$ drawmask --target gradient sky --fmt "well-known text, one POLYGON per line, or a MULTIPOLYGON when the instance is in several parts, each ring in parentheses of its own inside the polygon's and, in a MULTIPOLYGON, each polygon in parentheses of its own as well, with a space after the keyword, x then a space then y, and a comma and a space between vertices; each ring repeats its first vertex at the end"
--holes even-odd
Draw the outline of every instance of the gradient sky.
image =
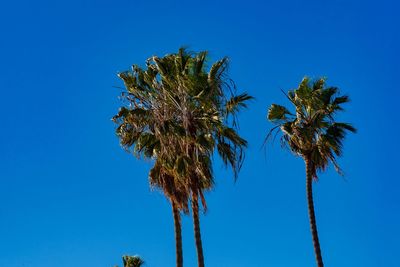
MULTIPOLYGON (((236 81, 239 90, 246 91, 257 98, 241 116, 241 133, 249 142, 246 160, 236 184, 217 158, 215 162, 216 188, 207 195, 209 211, 201 220, 206 267, 306 267, 315 266, 306 205, 304 165, 302 160, 281 149, 278 143, 268 146, 266 156, 260 147, 270 126, 265 118, 267 108, 272 102, 288 104, 280 90, 294 88, 304 75, 328 77, 328 84, 337 86, 353 100, 339 118, 353 123, 360 131, 346 139, 344 157, 339 161, 347 174, 343 179, 331 170, 321 175, 314 192, 317 218, 325 266, 399 267, 400 239, 400 183, 398 171, 399 131, 399 17, 400 7, 397 1, 348 1, 344 0, 318 1, 119 1, 3 1, 0 5, 0 112, 1 116, 0 149, 0 267, 52 267, 121 266, 122 254, 140 254, 150 267, 173 267, 175 263, 173 224, 170 205, 160 193, 149 190, 147 175, 152 163, 139 161, 120 148, 110 119, 118 110, 121 83, 115 75, 135 64, 144 64, 147 57, 174 52, 183 44, 194 50, 209 50, 212 59, 216 60, 225 55, 231 58, 230 76, 236 81)), ((190 216, 183 219, 184 265, 196 267, 196 257, 190 216)))

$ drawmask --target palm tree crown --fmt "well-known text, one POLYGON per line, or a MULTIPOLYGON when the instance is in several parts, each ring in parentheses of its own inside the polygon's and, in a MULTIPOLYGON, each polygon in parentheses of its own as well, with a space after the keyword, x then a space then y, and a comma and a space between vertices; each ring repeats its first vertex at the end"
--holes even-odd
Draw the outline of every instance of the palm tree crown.
POLYGON ((194 55, 181 48, 178 53, 167 55, 162 58, 152 57, 147 60, 146 71, 134 64, 132 71, 120 73, 119 77, 124 81, 127 92, 123 93, 122 97, 127 103, 113 119, 118 125, 116 132, 120 139, 121 145, 138 156, 157 159, 150 175, 150 184, 157 186, 166 182, 159 180, 162 175, 171 176, 169 180, 177 184, 184 179, 195 176, 196 182, 200 188, 211 188, 213 183, 210 157, 216 148, 224 163, 231 166, 236 177, 243 160, 243 150, 248 143, 237 134, 235 128, 237 124, 236 116, 241 107, 246 107, 246 101, 253 98, 245 93, 236 96, 233 82, 226 77, 226 72, 228 65, 228 59, 224 58, 212 65, 207 73, 206 68, 206 60, 207 52, 201 52, 194 55))
POLYGON ((126 267, 141 267, 144 263, 144 261, 138 256, 123 256, 123 266, 126 267))
POLYGON ((317 180, 317 171, 321 171, 325 170, 331 161, 338 173, 343 174, 336 160, 337 157, 342 155, 342 151, 343 141, 347 131, 356 132, 356 129, 348 123, 336 122, 335 117, 336 113, 343 110, 342 104, 349 102, 349 97, 345 95, 341 96, 337 96, 338 88, 334 87, 326 87, 325 79, 319 79, 313 82, 306 76, 302 81, 297 89, 288 92, 287 97, 294 106, 295 110, 293 113, 283 106, 275 104, 272 104, 268 111, 268 119, 277 125, 270 132, 267 137, 268 139, 275 130, 279 128, 282 134, 281 141, 283 145, 287 145, 293 153, 304 158, 309 156, 311 161, 311 170, 313 178, 317 180))

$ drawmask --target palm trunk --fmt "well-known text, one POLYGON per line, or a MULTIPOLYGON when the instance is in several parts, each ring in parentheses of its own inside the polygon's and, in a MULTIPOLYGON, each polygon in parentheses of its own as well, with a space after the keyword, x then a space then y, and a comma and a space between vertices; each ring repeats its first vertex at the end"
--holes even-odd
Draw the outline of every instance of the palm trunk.
POLYGON ((306 188, 307 196, 308 208, 309 218, 313 242, 317 265, 319 267, 324 267, 323 263, 318 234, 315 216, 314 206, 313 199, 312 183, 313 175, 312 171, 311 160, 309 156, 308 155, 305 159, 306 167, 306 188))
POLYGON ((192 206, 193 218, 194 230, 196 247, 197 251, 198 263, 198 267, 204 267, 204 259, 202 245, 201 235, 200 228, 199 209, 198 199, 197 196, 194 196, 191 202, 192 206))
POLYGON ((179 267, 183 267, 183 253, 182 244, 181 225, 181 219, 178 207, 174 201, 170 201, 172 202, 172 206, 174 222, 175 233, 176 251, 176 266, 179 267))

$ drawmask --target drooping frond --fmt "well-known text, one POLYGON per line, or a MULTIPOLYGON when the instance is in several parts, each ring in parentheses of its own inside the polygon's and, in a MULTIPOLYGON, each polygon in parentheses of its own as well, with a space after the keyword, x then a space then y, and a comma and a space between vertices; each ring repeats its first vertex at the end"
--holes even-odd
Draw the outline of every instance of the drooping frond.
POLYGON ((229 114, 236 114, 240 109, 241 108, 247 108, 247 102, 250 100, 254 99, 254 98, 246 93, 242 93, 242 94, 232 96, 226 103, 225 105, 226 113, 229 114))
POLYGON ((289 120, 288 115, 292 115, 292 113, 290 113, 288 109, 283 106, 275 104, 272 104, 270 108, 268 110, 267 119, 271 121, 275 123, 276 122, 289 120))

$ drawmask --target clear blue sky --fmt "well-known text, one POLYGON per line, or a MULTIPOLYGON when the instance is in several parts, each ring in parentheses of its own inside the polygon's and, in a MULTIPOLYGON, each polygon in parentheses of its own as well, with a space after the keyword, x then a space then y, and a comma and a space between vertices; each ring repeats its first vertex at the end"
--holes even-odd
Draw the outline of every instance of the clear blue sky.
MULTIPOLYGON (((269 147, 266 158, 260 147, 270 125, 265 121, 266 109, 273 102, 287 103, 280 90, 295 87, 304 76, 327 76, 329 84, 339 86, 342 92, 350 94, 352 99, 341 119, 354 123, 360 132, 346 139, 344 156, 340 161, 346 173, 344 180, 329 169, 315 186, 315 205, 325 266, 379 266, 392 267, 399 266, 400 213, 399 146, 399 43, 400 7, 396 1, 279 1, 214 1, 3 1, 0 5, 0 108, 1 120, 0 145, 0 267, 76 267, 121 265, 122 254, 140 254, 150 267, 173 267, 175 262, 173 227, 170 205, 160 193, 148 190, 147 173, 152 163, 139 161, 120 148, 110 119, 116 112, 120 103, 117 98, 121 84, 116 75, 136 63, 143 64, 147 57, 176 51, 181 45, 187 45, 193 50, 208 50, 214 60, 226 55, 231 58, 230 74, 240 88, 257 97, 248 110, 241 115, 241 133, 250 141, 247 157, 238 181, 234 183, 219 161, 215 160, 216 189, 207 195, 210 210, 202 219, 202 230, 207 267, 314 267, 314 258, 306 208, 304 167, 302 160, 281 149, 278 143, 269 147)), ((196 266, 196 259, 191 221, 187 216, 183 221, 184 255, 186 266, 196 266)))

